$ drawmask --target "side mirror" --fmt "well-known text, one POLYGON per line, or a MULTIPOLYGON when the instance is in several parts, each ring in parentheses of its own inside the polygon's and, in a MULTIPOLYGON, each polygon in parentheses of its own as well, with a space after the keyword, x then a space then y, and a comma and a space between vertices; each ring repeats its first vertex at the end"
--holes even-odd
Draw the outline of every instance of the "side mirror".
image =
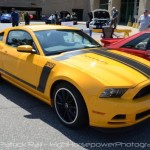
POLYGON ((17 51, 19 52, 32 53, 36 53, 36 51, 31 47, 33 46, 27 45, 22 45, 17 47, 17 51))

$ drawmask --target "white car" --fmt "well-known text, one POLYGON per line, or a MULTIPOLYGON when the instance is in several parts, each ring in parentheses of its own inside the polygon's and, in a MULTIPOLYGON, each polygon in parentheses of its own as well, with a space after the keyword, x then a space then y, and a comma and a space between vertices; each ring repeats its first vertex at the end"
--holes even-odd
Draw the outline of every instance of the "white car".
POLYGON ((86 22, 86 24, 87 28, 94 29, 100 29, 104 26, 107 26, 110 20, 110 15, 108 11, 109 10, 101 9, 98 9, 94 10, 92 12, 88 13, 89 17, 90 20, 86 22))

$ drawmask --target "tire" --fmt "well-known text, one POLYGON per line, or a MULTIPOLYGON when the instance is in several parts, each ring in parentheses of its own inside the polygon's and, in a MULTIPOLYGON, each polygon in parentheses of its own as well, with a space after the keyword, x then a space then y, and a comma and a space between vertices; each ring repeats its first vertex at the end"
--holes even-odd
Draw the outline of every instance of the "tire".
POLYGON ((70 84, 65 82, 63 82, 61 83, 55 87, 53 97, 55 110, 58 117, 62 123, 68 127, 74 128, 78 128, 82 127, 87 126, 89 121, 88 120, 88 115, 86 106, 84 101, 82 97, 76 88, 70 84))

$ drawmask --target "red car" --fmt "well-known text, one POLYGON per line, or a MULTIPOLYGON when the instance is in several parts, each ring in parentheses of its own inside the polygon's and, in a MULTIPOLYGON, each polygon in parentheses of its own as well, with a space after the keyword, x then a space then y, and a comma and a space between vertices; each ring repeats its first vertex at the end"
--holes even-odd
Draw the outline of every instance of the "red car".
POLYGON ((113 49, 121 51, 135 55, 139 56, 140 57, 144 58, 150 61, 150 32, 148 29, 147 31, 143 31, 133 35, 127 38, 123 39, 116 38, 114 39, 102 39, 101 41, 104 43, 105 47, 110 48, 108 49, 113 49))

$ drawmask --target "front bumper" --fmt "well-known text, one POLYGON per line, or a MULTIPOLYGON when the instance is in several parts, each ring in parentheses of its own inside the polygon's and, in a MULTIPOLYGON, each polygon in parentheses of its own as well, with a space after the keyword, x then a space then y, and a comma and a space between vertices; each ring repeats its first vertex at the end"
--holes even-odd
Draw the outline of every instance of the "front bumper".
POLYGON ((131 101, 118 99, 112 100, 113 99, 108 100, 104 99, 97 99, 94 104, 90 114, 90 125, 93 126, 97 127, 114 128, 130 126, 138 123, 146 119, 150 118, 150 96, 145 96, 144 98, 140 99, 137 100, 139 101, 131 101))

